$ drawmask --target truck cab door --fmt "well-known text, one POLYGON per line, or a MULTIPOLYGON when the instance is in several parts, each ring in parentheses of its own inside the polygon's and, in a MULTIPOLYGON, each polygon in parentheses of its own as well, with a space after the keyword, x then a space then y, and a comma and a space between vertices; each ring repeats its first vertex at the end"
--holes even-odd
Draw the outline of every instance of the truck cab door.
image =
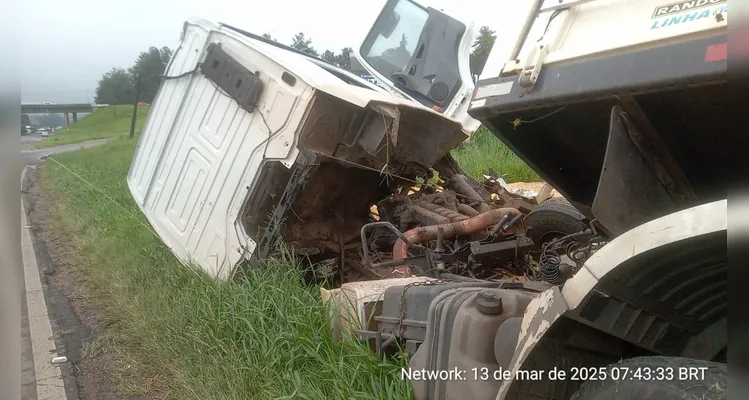
POLYGON ((393 94, 415 101, 461 122, 466 131, 471 132, 478 128, 479 123, 467 114, 474 87, 469 61, 471 48, 476 34, 473 24, 467 24, 431 7, 426 7, 412 0, 388 0, 360 46, 353 51, 359 63, 380 85, 393 94))

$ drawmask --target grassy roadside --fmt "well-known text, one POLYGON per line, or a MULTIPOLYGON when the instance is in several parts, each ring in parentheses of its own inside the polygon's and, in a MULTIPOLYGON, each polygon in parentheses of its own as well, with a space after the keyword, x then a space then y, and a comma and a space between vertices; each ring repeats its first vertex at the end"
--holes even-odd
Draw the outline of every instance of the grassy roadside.
MULTIPOLYGON (((249 398, 360 399, 411 399, 410 385, 399 378, 400 365, 383 362, 368 350, 348 341, 342 345, 332 342, 327 313, 321 304, 317 288, 305 286, 291 260, 271 262, 264 268, 253 271, 241 282, 219 283, 183 267, 150 229, 130 195, 125 180, 135 143, 125 138, 129 129, 131 107, 99 109, 74 125, 71 131, 44 140, 39 145, 45 147, 106 137, 113 140, 105 146, 57 155, 42 168, 42 184, 54 200, 52 234, 69 244, 69 262, 84 279, 79 284, 102 322, 109 327, 109 332, 96 347, 106 346, 114 357, 119 392, 129 396, 148 392, 148 387, 157 387, 174 399, 245 399, 249 398), (143 377, 148 377, 148 385, 141 384, 143 377)), ((483 127, 470 141, 454 152, 461 165, 475 176, 492 167, 510 181, 539 179, 534 173, 483 127)), ((141 107, 139 114, 139 130, 147 112, 141 107)))
POLYGON ((332 342, 326 311, 320 302, 318 289, 302 285, 300 273, 290 273, 290 262, 277 261, 251 273, 242 282, 218 283, 184 268, 149 229, 127 190, 125 178, 135 144, 122 138, 104 146, 53 156, 56 160, 116 200, 117 205, 51 160, 42 168, 42 183, 54 198, 52 233, 68 240, 70 262, 85 279, 81 285, 104 324, 111 324, 107 343, 119 357, 114 364, 121 377, 120 390, 132 396, 144 387, 128 380, 133 374, 157 379, 173 399, 257 399, 284 398, 327 399, 341 398, 372 399, 411 398, 410 385, 399 378, 399 365, 382 362, 368 350, 351 343, 340 345, 332 342))
POLYGON ((541 181, 540 177, 526 164, 508 148, 487 129, 482 125, 472 136, 470 141, 451 152, 461 166, 461 167, 480 181, 484 179, 480 176, 491 168, 508 182, 521 182, 541 181))
MULTIPOLYGON (((95 110, 90 114, 71 125, 69 133, 64 128, 59 131, 53 136, 47 137, 33 144, 36 149, 57 146, 104 138, 113 139, 128 137, 131 122, 133 109, 132 105, 119 105, 100 108, 95 110)), ((138 114, 136 118, 136 133, 140 132, 149 108, 148 106, 141 106, 138 110, 138 114)))

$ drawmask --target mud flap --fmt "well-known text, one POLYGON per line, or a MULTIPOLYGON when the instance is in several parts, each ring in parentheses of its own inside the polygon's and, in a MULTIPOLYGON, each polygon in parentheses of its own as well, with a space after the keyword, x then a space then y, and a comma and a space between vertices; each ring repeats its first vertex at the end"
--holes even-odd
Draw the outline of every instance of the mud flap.
POLYGON ((592 213, 605 230, 614 235, 622 234, 628 230, 673 211, 677 205, 655 173, 651 170, 643 156, 631 139, 626 124, 626 115, 619 106, 614 106, 611 112, 610 129, 604 161, 595 198, 592 207, 592 213))

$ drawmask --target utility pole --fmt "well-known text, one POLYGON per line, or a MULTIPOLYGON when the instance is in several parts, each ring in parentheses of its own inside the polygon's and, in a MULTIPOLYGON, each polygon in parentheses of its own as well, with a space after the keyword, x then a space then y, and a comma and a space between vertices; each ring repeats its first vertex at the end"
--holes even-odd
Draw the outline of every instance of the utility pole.
POLYGON ((140 94, 141 80, 139 73, 135 78, 135 93, 133 105, 133 112, 129 136, 131 140, 134 136, 138 106, 139 92, 140 94))

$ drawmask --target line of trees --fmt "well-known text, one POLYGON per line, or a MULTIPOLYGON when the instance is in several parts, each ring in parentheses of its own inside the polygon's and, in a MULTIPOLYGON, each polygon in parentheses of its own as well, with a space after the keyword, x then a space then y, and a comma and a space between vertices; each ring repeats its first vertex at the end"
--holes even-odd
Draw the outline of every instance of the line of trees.
POLYGON ((496 33, 487 26, 482 26, 479 30, 478 35, 473 44, 473 50, 470 59, 471 70, 474 75, 480 75, 483 70, 492 47, 496 40, 496 33))
MULTIPOLYGON (((320 53, 313 47, 311 38, 307 37, 303 32, 298 32, 292 39, 290 47, 321 58, 342 68, 351 69, 350 58, 353 53, 352 47, 345 47, 338 53, 327 50, 320 53)), ((480 74, 484 67, 492 47, 496 40, 496 32, 492 30, 487 26, 482 26, 479 30, 478 35, 473 44, 470 59, 471 70, 473 74, 480 74)), ((267 33, 262 36, 268 39, 274 39, 267 33)))
POLYGON ((137 100, 149 103, 153 101, 160 84, 160 77, 164 72, 173 53, 171 49, 167 47, 158 48, 150 47, 148 51, 141 53, 130 68, 126 70, 122 68, 114 68, 103 75, 99 81, 96 91, 95 102, 99 104, 132 104, 134 100, 136 83, 140 79, 140 93, 137 100))
MULTIPOLYGON (((132 104, 134 100, 136 81, 140 78, 140 92, 138 100, 149 103, 153 101, 160 84, 160 78, 174 52, 166 46, 159 49, 151 46, 147 51, 141 53, 129 69, 114 68, 103 75, 99 81, 96 91, 95 102, 99 104, 132 104)), ((314 48, 311 38, 307 37, 302 31, 292 37, 290 47, 321 58, 344 69, 351 69, 351 58, 353 51, 351 47, 344 47, 337 53, 327 49, 321 53, 314 48)), ((480 28, 478 36, 474 43, 470 61, 472 74, 479 74, 483 68, 490 51, 496 39, 495 32, 485 26, 480 28)), ((267 32, 263 37, 274 40, 267 32)))

